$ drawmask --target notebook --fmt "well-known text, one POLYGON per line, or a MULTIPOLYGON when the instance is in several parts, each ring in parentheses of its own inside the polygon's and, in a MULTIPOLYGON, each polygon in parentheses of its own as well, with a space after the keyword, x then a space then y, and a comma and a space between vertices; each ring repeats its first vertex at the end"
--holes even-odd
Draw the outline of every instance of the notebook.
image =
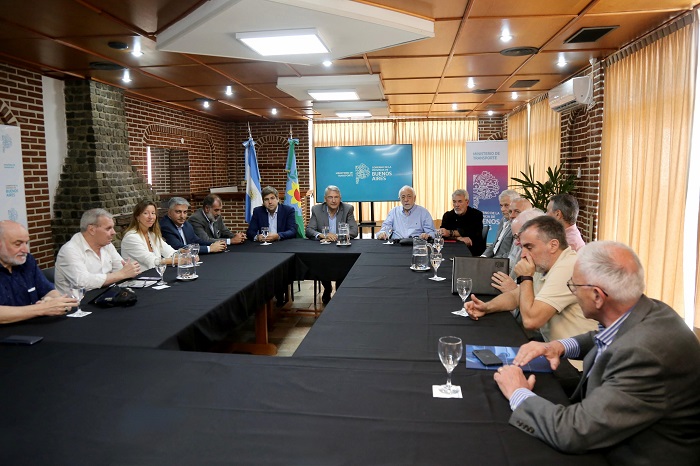
MULTIPOLYGON (((505 365, 510 365, 517 354, 519 347, 492 346, 474 345, 465 344, 464 348, 466 363, 466 367, 471 369, 490 370, 497 370, 499 366, 484 366, 473 354, 474 349, 490 349, 496 356, 500 358, 505 365)), ((551 373, 552 370, 548 360, 543 356, 539 356, 522 367, 523 371, 528 372, 551 373)))
POLYGON ((456 282, 456 278, 472 278, 473 286, 471 292, 481 299, 486 299, 494 297, 500 293, 500 291, 491 286, 491 277, 493 273, 500 271, 509 274, 509 258, 463 257, 455 257, 452 272, 452 293, 457 295, 456 282))

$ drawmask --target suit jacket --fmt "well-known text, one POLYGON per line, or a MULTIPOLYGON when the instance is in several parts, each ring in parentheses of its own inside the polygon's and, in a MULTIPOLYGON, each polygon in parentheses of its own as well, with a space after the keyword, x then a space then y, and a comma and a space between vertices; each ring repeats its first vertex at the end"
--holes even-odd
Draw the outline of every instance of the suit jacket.
POLYGON ((510 221, 509 223, 504 216, 499 223, 499 226, 494 243, 488 246, 482 255, 485 257, 507 258, 509 255, 513 240, 510 221), (500 235, 504 228, 506 229, 502 240, 496 253, 494 255, 494 249, 500 235))
POLYGON ((700 344, 697 338, 673 309, 661 302, 642 296, 620 328, 612 343, 593 364, 597 350, 593 339, 594 331, 577 337, 584 359, 584 378, 571 399, 576 403, 569 406, 556 405, 538 396, 525 399, 511 416, 510 423, 565 452, 577 453, 602 448, 611 464, 649 465, 670 464, 675 466, 700 464, 700 344))
POLYGON ((450 230, 458 230, 461 237, 469 237, 473 243, 469 248, 472 256, 480 256, 484 251, 486 247, 486 242, 483 236, 483 212, 468 206, 467 211, 464 215, 457 215, 454 210, 448 211, 442 216, 441 227, 450 230))
POLYGON ((214 242, 212 241, 200 238, 195 233, 192 225, 187 222, 183 224, 182 229, 187 243, 183 243, 182 239, 173 221, 167 216, 162 217, 159 222, 163 239, 173 248, 177 250, 185 246, 185 244, 191 244, 196 243, 200 245, 199 252, 200 254, 204 254, 208 253, 208 248, 206 247, 214 242))
MULTIPOLYGON (((306 236, 310 239, 315 239, 316 235, 321 233, 322 228, 329 225, 328 210, 326 202, 322 204, 318 204, 312 207, 312 214, 306 229, 306 236)), ((355 239, 358 235, 358 225, 354 217, 354 206, 341 202, 336 213, 336 225, 340 223, 346 223, 349 225, 350 237, 355 239)))
MULTIPOLYGON (((291 239, 296 237, 297 231, 297 227, 294 208, 280 203, 278 204, 277 219, 277 232, 281 239, 291 239)), ((247 233, 248 238, 254 238, 261 227, 269 227, 269 223, 267 209, 263 206, 259 206, 254 209, 247 233)))
POLYGON ((191 216, 187 220, 193 227, 195 234, 200 238, 213 241, 224 238, 233 238, 234 234, 223 224, 223 219, 220 215, 211 225, 202 209, 201 207, 191 216), (213 226, 214 230, 213 232, 211 226, 213 226))

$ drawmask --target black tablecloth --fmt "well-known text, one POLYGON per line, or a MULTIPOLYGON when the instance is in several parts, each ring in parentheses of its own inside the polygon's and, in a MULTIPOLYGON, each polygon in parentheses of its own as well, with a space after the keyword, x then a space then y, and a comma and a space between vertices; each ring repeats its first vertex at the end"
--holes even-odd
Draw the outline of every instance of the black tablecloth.
MULTIPOLYGON (((596 456, 568 456, 557 452, 507 424, 510 413, 507 403, 495 386, 490 373, 456 369, 452 380, 463 388, 464 399, 433 399, 431 385, 444 383, 445 372, 439 362, 381 361, 292 358, 271 358, 43 343, 33 347, 0 348, 0 397, 3 401, 0 453, 3 464, 44 465, 87 464, 172 465, 433 465, 584 465, 605 464, 596 456)), ((551 399, 563 401, 559 387, 546 375, 539 377, 536 391, 551 399)))
MULTIPOLYGON (((57 317, 43 317, 0 327, 0 338, 16 334, 43 336, 48 341, 71 342, 89 344, 192 350, 208 350, 215 344, 223 340, 261 306, 289 283, 294 272, 294 255, 289 253, 267 254, 255 254, 242 252, 202 255, 203 264, 197 268, 198 279, 186 282, 176 281, 176 268, 169 267, 163 276, 171 287, 166 289, 137 288, 138 302, 132 307, 100 308, 88 302, 95 292, 85 297, 82 309, 93 313, 83 318, 57 317)), ((154 269, 143 274, 158 277, 154 269)))

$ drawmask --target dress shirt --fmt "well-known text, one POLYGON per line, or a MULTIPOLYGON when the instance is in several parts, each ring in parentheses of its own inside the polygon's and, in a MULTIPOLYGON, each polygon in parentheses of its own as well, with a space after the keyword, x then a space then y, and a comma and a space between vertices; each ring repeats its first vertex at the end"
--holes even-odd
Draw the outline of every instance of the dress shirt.
POLYGON ((586 244, 583 240, 580 232, 575 224, 573 224, 565 229, 565 233, 567 242, 570 247, 575 251, 577 251, 582 248, 586 244))
POLYGON ((178 233, 180 236, 184 244, 187 244, 187 241, 185 235, 181 226, 176 226, 178 233))
POLYGON ((0 266, 0 305, 9 306, 24 306, 34 304, 55 288, 54 285, 46 279, 43 273, 37 265, 35 260, 31 254, 27 254, 26 260, 24 264, 12 266, 12 272, 8 271, 5 267, 0 266))
POLYGON ((427 233, 431 237, 435 237, 435 228, 433 220, 428 210, 423 207, 415 204, 408 212, 404 212, 403 207, 400 205, 390 210, 380 229, 379 233, 387 233, 389 228, 393 229, 392 237, 397 239, 414 237, 419 236, 423 233, 427 233))
POLYGON ((494 245, 493 250, 494 255, 495 255, 499 252, 499 248, 503 242, 504 239, 510 231, 510 223, 509 221, 505 221, 503 226, 500 230, 500 233, 494 245))
POLYGON ((81 232, 73 235, 70 241, 62 246, 57 256, 55 270, 55 287, 61 294, 69 294, 72 286, 78 284, 84 286, 86 291, 102 287, 109 273, 118 272, 122 267, 122 258, 112 243, 101 248, 99 257, 88 244, 81 232))
POLYGON ((142 271, 148 270, 155 267, 155 260, 158 258, 171 258, 176 251, 162 239, 157 240, 153 232, 148 233, 151 246, 153 251, 149 250, 146 240, 141 234, 134 230, 128 230, 125 234, 122 240, 121 247, 121 255, 125 260, 130 258, 138 262, 142 271))
POLYGON ((271 214, 268 209, 267 213, 268 217, 269 232, 270 234, 275 233, 276 235, 277 231, 277 217, 279 206, 275 209, 275 211, 271 214))
POLYGON ((337 234, 337 215, 333 215, 332 217, 330 212, 328 213, 329 225, 329 232, 336 234, 337 234))

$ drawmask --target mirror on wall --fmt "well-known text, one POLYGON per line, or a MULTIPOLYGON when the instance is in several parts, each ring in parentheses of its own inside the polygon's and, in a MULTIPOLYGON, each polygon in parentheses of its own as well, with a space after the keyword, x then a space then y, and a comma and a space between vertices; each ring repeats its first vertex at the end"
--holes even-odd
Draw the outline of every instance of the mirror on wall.
POLYGON ((190 193, 190 178, 189 155, 187 150, 159 147, 150 147, 149 168, 149 181, 156 193, 161 194, 179 194, 190 193))

